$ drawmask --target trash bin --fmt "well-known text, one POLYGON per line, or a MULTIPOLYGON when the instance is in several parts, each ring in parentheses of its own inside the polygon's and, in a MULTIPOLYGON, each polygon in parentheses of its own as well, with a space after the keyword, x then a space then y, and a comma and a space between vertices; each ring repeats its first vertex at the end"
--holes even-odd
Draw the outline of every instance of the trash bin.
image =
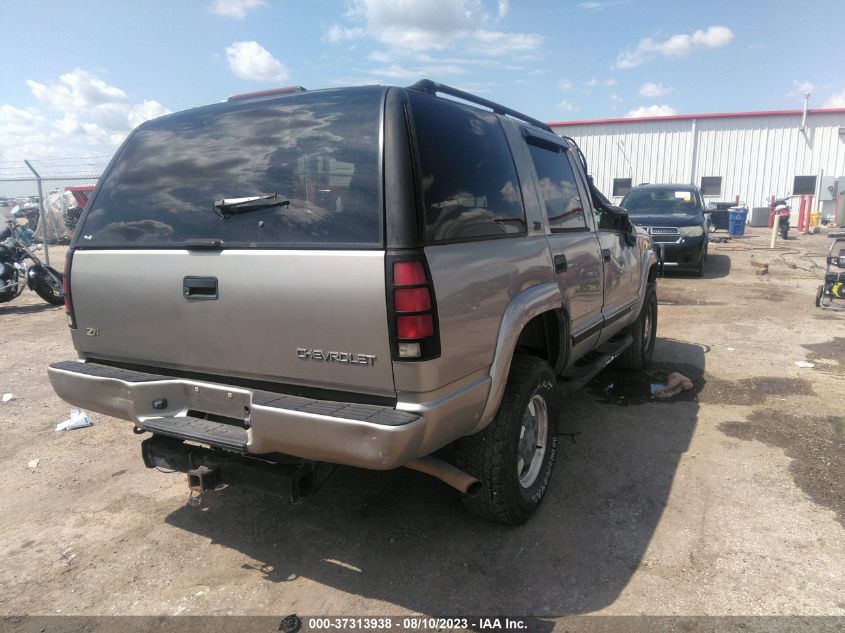
POLYGON ((748 214, 748 207, 732 207, 728 212, 728 230, 730 236, 743 236, 746 223, 748 214))

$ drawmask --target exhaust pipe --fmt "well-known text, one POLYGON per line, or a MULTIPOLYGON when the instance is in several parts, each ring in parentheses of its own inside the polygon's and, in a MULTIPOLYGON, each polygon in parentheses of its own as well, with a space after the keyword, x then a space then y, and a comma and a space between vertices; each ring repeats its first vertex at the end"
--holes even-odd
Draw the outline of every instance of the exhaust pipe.
POLYGON ((448 485, 469 496, 474 496, 481 492, 481 483, 478 479, 440 459, 430 455, 405 463, 404 467, 436 477, 448 485))

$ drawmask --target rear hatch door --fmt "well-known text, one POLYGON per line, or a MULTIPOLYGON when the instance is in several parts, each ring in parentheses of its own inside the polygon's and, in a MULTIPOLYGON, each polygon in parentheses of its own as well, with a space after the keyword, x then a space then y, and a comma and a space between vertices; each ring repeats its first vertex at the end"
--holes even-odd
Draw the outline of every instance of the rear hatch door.
POLYGON ((88 206, 72 259, 71 288, 77 326, 74 344, 85 356, 204 373, 394 396, 386 311, 380 154, 383 87, 300 93, 280 98, 215 105, 157 119, 141 126, 124 145, 88 206), (238 199, 261 197, 259 201, 238 206, 238 199))

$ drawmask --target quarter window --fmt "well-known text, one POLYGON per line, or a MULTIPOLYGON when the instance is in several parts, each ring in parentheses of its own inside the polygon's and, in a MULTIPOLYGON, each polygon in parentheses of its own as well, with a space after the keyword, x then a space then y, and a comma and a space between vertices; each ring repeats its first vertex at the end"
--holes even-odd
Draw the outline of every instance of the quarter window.
POLYGON ((574 173, 563 148, 555 144, 538 142, 528 138, 528 147, 537 173, 540 192, 545 204, 551 232, 562 232, 587 229, 587 225, 574 173))
POLYGON ((424 241, 431 242, 465 240, 499 237, 526 233, 526 222, 519 182, 511 154, 501 126, 494 114, 444 99, 408 90, 413 116, 416 143, 419 155, 421 188, 423 201, 424 241))

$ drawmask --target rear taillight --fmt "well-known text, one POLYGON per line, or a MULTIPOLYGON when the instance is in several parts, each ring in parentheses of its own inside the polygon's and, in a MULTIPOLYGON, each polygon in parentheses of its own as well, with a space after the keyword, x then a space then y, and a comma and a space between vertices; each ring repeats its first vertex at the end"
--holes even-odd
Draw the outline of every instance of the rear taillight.
POLYGON ((391 255, 387 258, 388 301, 392 356, 394 360, 415 361, 432 359, 440 355, 440 345, 437 314, 431 277, 422 253, 391 255))
POLYGON ((63 277, 64 305, 69 328, 75 329, 76 325, 71 294, 71 283, 70 279, 73 250, 69 250, 66 256, 63 277))

